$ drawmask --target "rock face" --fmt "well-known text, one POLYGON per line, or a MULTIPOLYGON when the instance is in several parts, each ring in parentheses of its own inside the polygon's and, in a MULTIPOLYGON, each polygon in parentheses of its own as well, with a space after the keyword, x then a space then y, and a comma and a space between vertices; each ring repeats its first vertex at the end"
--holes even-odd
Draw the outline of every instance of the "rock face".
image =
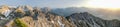
MULTIPOLYGON (((68 20, 64 18, 66 17, 59 16, 54 14, 48 13, 44 13, 36 10, 35 13, 37 13, 37 15, 34 16, 34 13, 32 18, 32 16, 25 16, 20 19, 21 21, 25 23, 28 27, 74 27, 76 26, 71 23, 72 22, 66 21, 68 20), (39 12, 40 13, 38 13, 38 12, 39 12)), ((5 26, 10 27, 14 27, 15 26, 16 27, 16 23, 15 25, 13 20, 5 26), (13 24, 13 26, 9 26, 12 25, 13 24), (11 23, 12 22, 14 23, 11 23)))
POLYGON ((9 17, 7 16, 11 13, 9 12, 12 12, 7 5, 3 5, 1 9, 0 10, 0 14, 2 14, 6 17, 9 17))
POLYGON ((96 17, 86 12, 82 12, 84 13, 77 13, 73 14, 70 16, 66 17, 69 21, 74 23, 77 27, 120 27, 119 24, 120 26, 120 21, 118 20, 105 20, 101 19, 98 17, 96 17))
MULTIPOLYGON (((88 12, 79 13, 75 13, 71 15, 66 17, 62 16, 60 16, 56 14, 50 12, 48 12, 52 10, 49 8, 39 8, 37 7, 33 8, 29 6, 21 6, 17 8, 12 8, 11 10, 13 11, 9 13, 11 14, 7 15, 9 16, 4 18, 10 18, 6 20, 0 20, 0 27, 20 27, 18 26, 22 27, 26 26, 24 27, 120 27, 120 21, 115 19, 116 20, 105 20, 100 18, 88 13, 88 12), (19 18, 19 20, 16 20, 16 18, 19 18)), ((1 15, 0 17, 2 17, 1 15)))

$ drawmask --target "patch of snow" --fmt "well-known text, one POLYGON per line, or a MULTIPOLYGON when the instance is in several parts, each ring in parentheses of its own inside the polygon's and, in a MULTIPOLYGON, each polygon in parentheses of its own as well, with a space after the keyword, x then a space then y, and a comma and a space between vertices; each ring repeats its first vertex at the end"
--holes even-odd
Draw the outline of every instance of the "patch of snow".
POLYGON ((3 16, 4 14, 6 18, 12 11, 10 10, 6 10, 2 12, 3 16))
POLYGON ((6 19, 2 17, 1 17, 0 19, 6 19))
POLYGON ((62 24, 61 21, 58 20, 58 24, 59 23, 61 27, 64 27, 65 25, 66 24, 62 24))
POLYGON ((53 23, 54 23, 54 21, 50 21, 53 23))

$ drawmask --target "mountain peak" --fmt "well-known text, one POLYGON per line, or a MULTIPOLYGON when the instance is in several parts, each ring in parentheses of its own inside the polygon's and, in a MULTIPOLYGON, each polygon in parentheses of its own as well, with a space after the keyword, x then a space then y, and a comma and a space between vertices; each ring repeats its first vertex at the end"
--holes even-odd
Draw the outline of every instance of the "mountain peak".
POLYGON ((78 27, 120 27, 119 24, 120 26, 120 21, 118 20, 111 20, 113 21, 109 20, 104 20, 100 18, 88 13, 89 12, 85 12, 81 13, 75 13, 67 17, 65 17, 69 20, 71 21, 69 22, 74 22, 74 24, 78 27), (116 21, 117 21, 117 22, 116 23, 116 21), (109 22, 109 23, 108 24, 108 22, 109 22), (109 25, 110 24, 112 25, 109 25))
POLYGON ((9 9, 8 5, 2 5, 2 7, 1 5, 2 9, 9 9))

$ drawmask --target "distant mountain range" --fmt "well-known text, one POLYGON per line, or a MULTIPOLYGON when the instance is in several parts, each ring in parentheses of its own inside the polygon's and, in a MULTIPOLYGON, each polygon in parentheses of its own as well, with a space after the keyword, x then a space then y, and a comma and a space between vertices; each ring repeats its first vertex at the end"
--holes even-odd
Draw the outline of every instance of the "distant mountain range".
POLYGON ((120 10, 120 9, 115 10, 113 9, 101 8, 93 8, 81 7, 70 7, 66 8, 57 8, 52 10, 52 12, 62 16, 68 16, 74 13, 87 12, 92 14, 103 19, 108 20, 116 19, 120 20, 120 12, 119 14, 120 10))
MULTIPOLYGON (((119 16, 117 12, 116 11, 113 15, 113 17, 109 17, 112 16, 111 13, 108 13, 112 11, 108 10, 107 10, 95 8, 91 8, 81 7, 82 8, 76 7, 62 8, 54 8, 54 9, 47 7, 43 8, 37 7, 32 7, 27 5, 23 6, 14 7, 10 7, 6 5, 2 5, 4 6, 1 6, 0 11, 0 27, 120 27, 119 24, 120 26, 120 22, 118 18, 117 20, 115 16, 115 19, 113 19, 115 15, 118 15, 119 16), (105 20, 108 19, 111 18, 111 20, 105 20), (104 16, 101 16, 102 15, 104 16)), ((112 12, 113 14, 113 11, 112 12)))

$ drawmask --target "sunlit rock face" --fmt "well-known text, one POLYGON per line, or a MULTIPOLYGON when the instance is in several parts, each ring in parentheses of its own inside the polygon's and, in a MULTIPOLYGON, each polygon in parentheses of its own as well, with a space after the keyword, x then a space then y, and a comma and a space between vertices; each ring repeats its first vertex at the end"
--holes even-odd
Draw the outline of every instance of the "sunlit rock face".
POLYGON ((4 15, 6 18, 10 13, 11 12, 12 12, 8 6, 7 5, 3 5, 1 9, 0 8, 0 13, 4 15))

